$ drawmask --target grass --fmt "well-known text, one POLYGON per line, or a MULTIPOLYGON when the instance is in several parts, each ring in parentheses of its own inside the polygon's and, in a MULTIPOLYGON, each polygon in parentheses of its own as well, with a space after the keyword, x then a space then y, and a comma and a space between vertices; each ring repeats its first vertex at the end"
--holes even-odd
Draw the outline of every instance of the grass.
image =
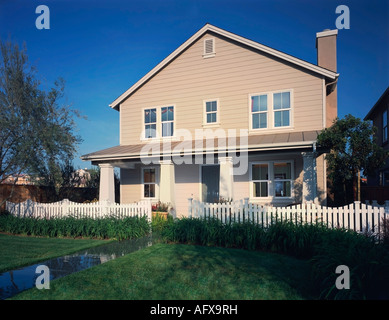
POLYGON ((297 259, 283 255, 234 249, 175 244, 157 244, 152 246, 124 256, 95 267, 55 280, 50 283, 50 290, 39 290, 35 288, 21 293, 11 299, 62 299, 66 300, 83 299, 108 300, 112 299, 157 300, 181 299, 194 300, 231 300, 265 299, 278 300, 296 300, 312 298, 309 280, 310 266, 307 261, 297 259))
POLYGON ((10 235, 4 234, 0 234, 0 272, 14 269, 64 255, 69 254, 92 247, 107 243, 110 241, 104 240, 76 239, 42 238, 10 235))

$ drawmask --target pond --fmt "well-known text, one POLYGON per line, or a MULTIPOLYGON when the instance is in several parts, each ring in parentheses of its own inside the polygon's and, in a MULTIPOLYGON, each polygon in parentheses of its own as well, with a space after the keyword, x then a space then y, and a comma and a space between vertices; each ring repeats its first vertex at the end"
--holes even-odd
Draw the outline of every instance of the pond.
POLYGON ((52 259, 18 269, 0 273, 0 301, 9 298, 25 290, 35 287, 36 280, 41 274, 40 272, 36 273, 37 267, 43 265, 49 267, 50 280, 52 280, 98 265, 132 252, 151 246, 156 240, 150 236, 131 240, 118 241, 85 250, 69 255, 52 259))

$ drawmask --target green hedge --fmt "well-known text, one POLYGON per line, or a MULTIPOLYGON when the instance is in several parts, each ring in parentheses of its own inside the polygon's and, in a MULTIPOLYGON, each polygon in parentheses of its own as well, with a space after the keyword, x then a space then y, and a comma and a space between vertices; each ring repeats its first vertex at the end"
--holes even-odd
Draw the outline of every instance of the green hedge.
POLYGON ((21 234, 34 236, 55 237, 73 237, 71 238, 81 237, 101 239, 115 239, 120 240, 136 238, 144 236, 150 233, 151 229, 150 224, 146 217, 130 217, 122 219, 110 218, 94 219, 88 218, 78 219, 70 217, 63 218, 49 219, 20 218, 9 215, 0 215, 0 231, 15 234, 21 234))
POLYGON ((374 238, 343 229, 331 229, 319 224, 296 224, 289 222, 278 222, 266 228, 252 223, 240 223, 224 224, 216 219, 205 220, 194 218, 182 218, 167 222, 161 230, 160 234, 165 241, 210 246, 216 246, 266 251, 287 254, 299 258, 308 259, 312 265, 312 272, 310 276, 318 291, 318 296, 323 299, 379 299, 384 298, 389 299, 389 248, 383 244, 378 244, 374 238), (338 290, 335 286, 336 278, 341 275, 335 273, 336 267, 340 265, 345 265, 349 267, 350 273, 350 289, 338 290))

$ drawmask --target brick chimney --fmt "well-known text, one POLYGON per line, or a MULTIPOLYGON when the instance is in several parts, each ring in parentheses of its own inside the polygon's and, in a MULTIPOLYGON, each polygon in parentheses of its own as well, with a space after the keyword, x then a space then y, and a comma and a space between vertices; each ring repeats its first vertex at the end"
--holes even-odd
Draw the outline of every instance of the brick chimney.
MULTIPOLYGON (((327 29, 323 31, 316 34, 317 61, 317 65, 335 72, 337 71, 336 45, 338 29, 332 30, 327 29)), ((331 83, 330 81, 326 81, 326 127, 330 127, 337 116, 337 83, 331 83)))

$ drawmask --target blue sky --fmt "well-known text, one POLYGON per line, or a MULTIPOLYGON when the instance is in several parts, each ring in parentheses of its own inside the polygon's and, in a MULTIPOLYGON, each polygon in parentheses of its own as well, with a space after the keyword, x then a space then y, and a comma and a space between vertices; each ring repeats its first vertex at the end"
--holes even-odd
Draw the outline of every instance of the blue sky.
POLYGON ((80 155, 106 148, 119 144, 119 113, 108 106, 114 100, 202 27, 208 23, 310 62, 316 63, 315 34, 325 29, 335 29, 336 14, 335 10, 338 5, 347 5, 350 10, 350 29, 339 29, 337 47, 338 71, 340 75, 338 87, 338 116, 342 117, 349 113, 362 119, 389 85, 389 0, 349 1, 319 0, 315 1, 259 0, 200 0, 196 1, 150 0, 135 1, 49 0, 0 0, 0 37, 3 41, 9 38, 19 43, 25 42, 30 62, 36 66, 43 86, 49 87, 59 77, 63 77, 66 82, 64 103, 70 104, 89 119, 78 119, 78 133, 84 140, 74 161, 76 167, 90 167, 90 163, 79 160, 80 155), (39 30, 34 26, 39 14, 35 14, 36 7, 42 4, 50 8, 50 30, 39 30))

